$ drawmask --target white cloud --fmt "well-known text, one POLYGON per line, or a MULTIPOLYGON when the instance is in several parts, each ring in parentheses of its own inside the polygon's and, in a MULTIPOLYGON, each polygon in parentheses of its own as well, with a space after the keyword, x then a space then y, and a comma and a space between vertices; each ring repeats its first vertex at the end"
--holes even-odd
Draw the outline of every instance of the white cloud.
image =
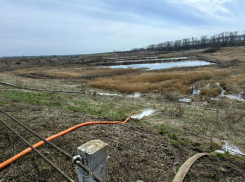
POLYGON ((244 14, 240 0, 168 0, 170 1, 156 0, 133 1, 127 0, 122 1, 104 0, 34 0, 24 0, 20 1, 4 0, 0 0, 0 7, 2 7, 0 14, 0 56, 7 55, 34 55, 57 54, 74 54, 91 53, 118 50, 127 50, 136 47, 143 47, 152 44, 192 37, 199 37, 202 35, 211 35, 226 31, 242 30, 244 26, 244 22, 242 18, 244 14), (236 16, 229 3, 237 1, 235 8, 238 8, 236 16), (225 21, 223 14, 228 15, 231 21, 225 21), (223 20, 219 22, 219 18, 223 20), (216 18, 210 18, 212 16, 216 18))
POLYGON ((183 4, 187 6, 190 6, 197 10, 201 13, 203 13, 210 16, 221 20, 222 18, 223 20, 228 17, 224 17, 225 14, 225 16, 231 13, 231 12, 226 4, 228 3, 232 3, 233 0, 168 0, 171 2, 176 3, 183 4))

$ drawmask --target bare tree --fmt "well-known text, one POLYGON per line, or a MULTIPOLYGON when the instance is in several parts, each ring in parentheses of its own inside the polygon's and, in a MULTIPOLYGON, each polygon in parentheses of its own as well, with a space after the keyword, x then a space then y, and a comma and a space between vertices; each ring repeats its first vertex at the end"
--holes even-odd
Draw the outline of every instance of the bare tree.
POLYGON ((186 38, 182 40, 170 41, 165 42, 157 44, 152 44, 146 47, 146 49, 144 48, 136 48, 132 50, 156 50, 160 51, 173 50, 179 50, 194 49, 210 47, 219 47, 232 46, 245 45, 245 29, 240 36, 238 31, 232 32, 223 32, 219 34, 208 37, 207 35, 203 36, 200 37, 200 39, 192 37, 193 38, 186 38))
POLYGON ((201 39, 201 45, 204 49, 207 45, 208 41, 208 37, 206 36, 202 36, 201 39))

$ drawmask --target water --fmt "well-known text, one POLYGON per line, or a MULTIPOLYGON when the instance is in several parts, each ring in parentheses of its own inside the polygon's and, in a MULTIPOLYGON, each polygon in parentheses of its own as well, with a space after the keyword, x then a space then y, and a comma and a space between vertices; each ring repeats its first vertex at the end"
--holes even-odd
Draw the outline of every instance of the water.
POLYGON ((201 89, 202 88, 193 86, 192 89, 192 95, 200 95, 201 91, 201 89))
MULTIPOLYGON (((223 89, 220 85, 220 83, 215 83, 215 86, 219 87, 221 90, 221 94, 217 97, 224 97, 228 98, 232 100, 237 100, 241 102, 244 102, 245 100, 245 99, 242 98, 242 93, 235 94, 231 94, 225 95, 226 90, 223 89)), ((192 95, 200 95, 202 89, 199 87, 197 87, 193 86, 192 89, 192 95)), ((217 98, 211 98, 211 100, 216 100, 216 101, 220 99, 216 97, 217 98)), ((210 84, 208 84, 207 83, 206 88, 210 89, 210 84)))
POLYGON ((132 62, 147 61, 164 61, 179 60, 188 59, 188 57, 183 57, 169 58, 161 58, 155 59, 158 57, 145 57, 145 59, 131 60, 117 61, 119 63, 128 62, 132 62), (156 58, 154 59, 148 59, 150 58, 156 58))
POLYGON ((166 69, 177 67, 193 67, 198 66, 211 65, 215 63, 213 63, 197 60, 195 61, 182 61, 176 62, 158 63, 140 64, 125 65, 121 65, 109 66, 109 68, 113 68, 113 69, 117 68, 126 69, 131 68, 135 69, 144 68, 151 70, 166 69))
POLYGON ((230 154, 235 155, 245 156, 245 155, 239 148, 238 150, 238 146, 237 148, 231 141, 224 140, 223 143, 224 141, 224 146, 223 144, 222 149, 229 152, 230 154))
POLYGON ((74 87, 72 88, 77 87, 78 87, 82 85, 63 85, 61 86, 70 87, 74 87))
POLYGON ((97 95, 106 96, 120 96, 118 94, 104 93, 96 93, 97 95))
POLYGON ((222 145, 222 149, 224 150, 215 150, 216 153, 220 153, 225 154, 225 152, 229 152, 229 154, 234 155, 245 156, 245 155, 238 147, 234 145, 231 141, 223 140, 224 144, 222 145))
POLYGON ((147 109, 142 112, 142 113, 131 116, 131 118, 135 119, 139 119, 139 120, 143 118, 144 116, 148 116, 153 114, 157 111, 153 109, 147 109))
POLYGON ((239 102, 245 101, 245 99, 242 98, 242 93, 236 94, 234 94, 224 95, 225 91, 226 92, 223 88, 219 86, 219 87, 222 91, 220 95, 221 97, 225 97, 231 99, 232 100, 236 100, 241 101, 239 102))
POLYGON ((177 60, 184 59, 188 59, 188 57, 177 57, 173 58, 165 58, 155 59, 158 60, 177 60))
POLYGON ((225 97, 233 100, 237 100, 243 102, 241 101, 245 101, 245 98, 244 100, 241 96, 241 93, 237 94, 224 95, 225 97))
POLYGON ((150 59, 157 58, 159 56, 156 56, 152 57, 145 57, 145 59, 150 59))
POLYGON ((191 99, 183 98, 184 99, 179 99, 179 102, 182 102, 191 103, 192 100, 191 99))
POLYGON ((141 97, 141 93, 137 92, 134 93, 127 96, 133 98, 140 98, 141 97))

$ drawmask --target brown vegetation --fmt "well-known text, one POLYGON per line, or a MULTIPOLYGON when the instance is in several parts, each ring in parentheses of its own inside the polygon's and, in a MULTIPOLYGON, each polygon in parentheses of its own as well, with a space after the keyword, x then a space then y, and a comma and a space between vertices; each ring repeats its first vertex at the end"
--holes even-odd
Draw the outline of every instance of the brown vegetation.
POLYGON ((135 74, 128 75, 118 76, 107 78, 99 78, 91 81, 90 85, 95 87, 111 89, 114 89, 126 92, 145 92, 151 90, 168 91, 166 92, 175 91, 181 91, 182 93, 186 93, 190 92, 190 87, 196 82, 203 80, 217 79, 221 77, 227 76, 228 72, 219 70, 212 68, 200 68, 193 71, 183 71, 161 72, 143 73, 135 75, 135 74))
POLYGON ((230 78, 230 82, 233 82, 234 84, 234 82, 240 85, 245 84, 245 74, 241 74, 243 75, 239 75, 231 79, 230 78))
POLYGON ((216 87, 217 88, 208 88, 204 87, 204 89, 203 87, 200 94, 202 95, 213 96, 213 97, 217 96, 221 93, 221 89, 216 87))
POLYGON ((214 59, 217 59, 223 61, 229 61, 237 59, 238 60, 242 62, 245 62, 245 46, 240 46, 242 47, 232 47, 222 48, 218 51, 210 54, 208 56, 214 59))
POLYGON ((117 75, 131 73, 139 71, 141 69, 116 69, 102 68, 86 67, 78 68, 82 66, 81 65, 77 65, 77 67, 71 66, 73 67, 55 67, 57 68, 51 67, 46 67, 30 69, 22 69, 14 71, 14 73, 16 73, 25 76, 23 75, 36 74, 40 74, 45 75, 50 77, 54 77, 73 78, 81 77, 96 76, 104 76, 117 75))

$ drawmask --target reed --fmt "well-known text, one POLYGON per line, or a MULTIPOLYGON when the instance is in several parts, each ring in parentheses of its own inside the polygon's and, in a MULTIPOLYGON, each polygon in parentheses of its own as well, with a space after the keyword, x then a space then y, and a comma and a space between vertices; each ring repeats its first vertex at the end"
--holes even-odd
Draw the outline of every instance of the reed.
POLYGON ((215 69, 207 68, 205 69, 199 69, 192 71, 177 71, 169 72, 171 71, 165 72, 155 72, 135 74, 131 74, 119 76, 101 78, 93 80, 90 83, 91 86, 102 88, 111 89, 115 89, 120 91, 129 92, 145 92, 150 90, 169 91, 179 91, 183 93, 190 93, 190 88, 194 83, 202 80, 206 80, 217 79, 217 77, 222 77, 228 74, 228 71, 222 71, 215 69))

